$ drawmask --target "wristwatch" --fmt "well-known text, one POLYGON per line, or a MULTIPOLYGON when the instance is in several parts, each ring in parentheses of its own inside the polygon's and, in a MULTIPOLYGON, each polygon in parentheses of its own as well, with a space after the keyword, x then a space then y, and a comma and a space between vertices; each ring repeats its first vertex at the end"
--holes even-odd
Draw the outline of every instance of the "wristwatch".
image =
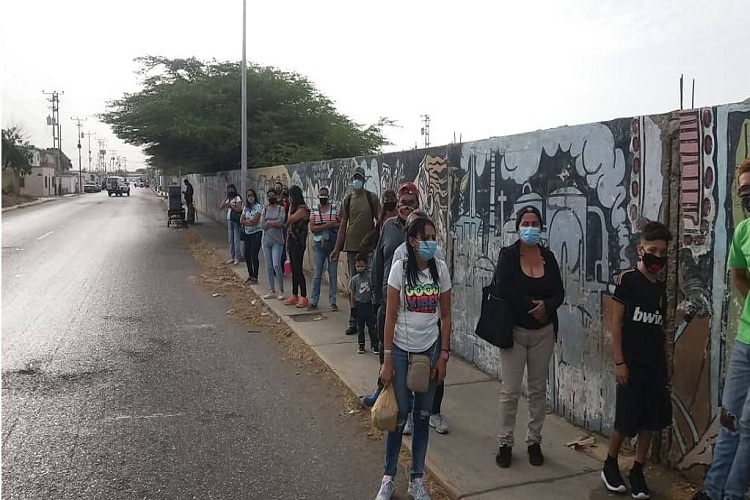
POLYGON ((445 361, 448 361, 450 357, 450 352, 447 350, 441 350, 440 354, 442 359, 445 361))

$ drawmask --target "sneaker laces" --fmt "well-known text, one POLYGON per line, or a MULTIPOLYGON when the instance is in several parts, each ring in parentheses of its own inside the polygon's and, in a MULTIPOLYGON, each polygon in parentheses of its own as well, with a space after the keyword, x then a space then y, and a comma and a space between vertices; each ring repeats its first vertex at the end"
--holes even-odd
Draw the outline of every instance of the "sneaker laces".
POLYGON ((417 499, 430 498, 425 489, 423 483, 415 481, 411 483, 410 488, 409 488, 412 495, 417 499))

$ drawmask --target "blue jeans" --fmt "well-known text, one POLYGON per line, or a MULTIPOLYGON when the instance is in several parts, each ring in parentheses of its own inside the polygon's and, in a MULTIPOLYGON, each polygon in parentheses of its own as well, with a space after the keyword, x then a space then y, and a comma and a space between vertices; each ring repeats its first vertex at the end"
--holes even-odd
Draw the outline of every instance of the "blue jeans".
POLYGON ((337 263, 330 261, 331 250, 325 251, 321 249, 321 242, 313 241, 313 248, 314 270, 313 276, 311 296, 311 305, 317 305, 319 301, 322 277, 325 270, 328 272, 329 294, 329 304, 332 305, 336 304, 337 296, 337 263))
POLYGON ((241 259, 242 255, 240 233, 240 224, 236 223, 232 221, 227 221, 228 239, 231 258, 236 260, 241 259))
POLYGON ((750 346, 741 342, 735 342, 732 356, 727 372, 721 406, 736 416, 737 431, 731 431, 721 425, 713 453, 713 459, 704 481, 704 489, 712 500, 742 500, 750 485, 750 346))
MULTIPOLYGON (((412 393, 407 386, 407 376, 409 361, 409 353, 393 345, 391 354, 394 371, 392 382, 398 405, 398 423, 395 431, 387 433, 385 445, 385 475, 396 476, 404 426, 413 403, 412 461, 410 475, 411 480, 423 477, 429 434, 429 418, 437 383, 435 379, 430 379, 428 393, 412 393)), ((439 342, 437 341, 425 352, 416 354, 428 354, 432 360, 432 366, 436 365, 439 353, 439 342)))
POLYGON ((283 264, 281 260, 283 248, 283 244, 279 243, 269 245, 263 244, 263 249, 268 281, 269 290, 273 291, 277 291, 280 293, 284 291, 283 282, 283 264))

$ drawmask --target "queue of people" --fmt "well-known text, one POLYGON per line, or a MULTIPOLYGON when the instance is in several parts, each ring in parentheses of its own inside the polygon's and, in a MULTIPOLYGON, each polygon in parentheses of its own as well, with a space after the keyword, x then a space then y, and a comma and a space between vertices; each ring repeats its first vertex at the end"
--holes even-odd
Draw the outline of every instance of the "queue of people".
MULTIPOLYGON (((349 271, 349 324, 346 335, 357 335, 357 353, 365 354, 367 342, 381 361, 375 391, 361 400, 365 406, 372 406, 385 386, 393 385, 398 405, 397 427, 385 439, 384 473, 376 500, 392 498, 403 435, 413 435, 408 493, 413 499, 430 499, 422 482, 431 426, 441 435, 449 431, 440 409, 450 357, 451 313, 451 280, 443 249, 438 245, 435 225, 419 207, 419 191, 412 182, 403 183, 395 192, 384 192, 382 208, 376 194, 365 189, 365 171, 358 167, 352 176, 352 192, 339 203, 332 201, 327 187, 320 187, 317 202, 309 209, 298 185, 286 191, 281 184, 267 192, 267 204, 261 208, 254 190, 247 190, 245 206, 231 185, 221 208, 226 208, 232 264, 238 260, 233 214, 239 210, 238 228, 243 228, 249 281, 257 284, 259 248, 264 250, 269 287, 265 298, 277 298, 287 305, 316 310, 319 305, 323 273, 328 273, 330 309, 337 310, 337 264, 341 252, 346 252, 349 271), (422 357, 430 367, 430 379, 418 390, 407 379, 413 359, 422 357), (301 263, 311 233, 314 269, 310 300, 301 263), (284 297, 284 256, 287 251, 291 265, 292 296, 284 297)), ((666 300, 665 284, 659 279, 667 263, 667 248, 672 236, 665 224, 651 221, 641 228, 636 265, 618 275, 614 296, 612 331, 615 380, 617 387, 615 416, 607 457, 602 466, 601 479, 608 491, 643 500, 651 497, 643 472, 653 433, 671 425, 671 403, 667 371, 664 323, 666 300), (619 469, 618 456, 625 437, 637 439, 635 462, 628 474, 629 489, 619 469)), ((512 321, 511 346, 499 349, 502 379, 496 464, 504 470, 512 466, 518 403, 525 374, 529 412, 525 439, 527 459, 532 466, 544 466, 542 435, 547 408, 546 391, 549 367, 558 332, 557 310, 564 303, 565 289, 556 256, 540 241, 544 221, 538 208, 528 204, 514 215, 518 240, 500 250, 491 286, 493 295, 504 301, 512 321)), ((750 307, 746 302, 725 386, 720 431, 704 490, 694 498, 716 500, 744 498, 750 476, 750 321, 750 307)), ((750 287, 748 274, 750 249, 750 222, 744 221, 735 230, 729 261, 734 282, 745 297, 750 287)), ((750 213, 750 159, 740 169, 739 192, 746 210, 750 213)))

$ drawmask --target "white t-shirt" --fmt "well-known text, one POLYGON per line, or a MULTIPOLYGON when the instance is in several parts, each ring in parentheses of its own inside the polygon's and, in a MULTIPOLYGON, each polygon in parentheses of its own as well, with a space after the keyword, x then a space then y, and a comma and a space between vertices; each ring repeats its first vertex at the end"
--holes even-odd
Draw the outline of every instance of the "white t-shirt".
POLYGON ((447 292, 452 288, 448 269, 444 261, 435 259, 440 283, 434 283, 428 267, 418 275, 418 284, 411 288, 404 274, 404 260, 394 261, 391 268, 388 280, 388 285, 400 291, 399 302, 394 338, 394 343, 400 348, 408 352, 425 352, 439 337, 437 322, 439 318, 439 295, 447 292), (406 290, 402 291, 404 285, 406 290))

